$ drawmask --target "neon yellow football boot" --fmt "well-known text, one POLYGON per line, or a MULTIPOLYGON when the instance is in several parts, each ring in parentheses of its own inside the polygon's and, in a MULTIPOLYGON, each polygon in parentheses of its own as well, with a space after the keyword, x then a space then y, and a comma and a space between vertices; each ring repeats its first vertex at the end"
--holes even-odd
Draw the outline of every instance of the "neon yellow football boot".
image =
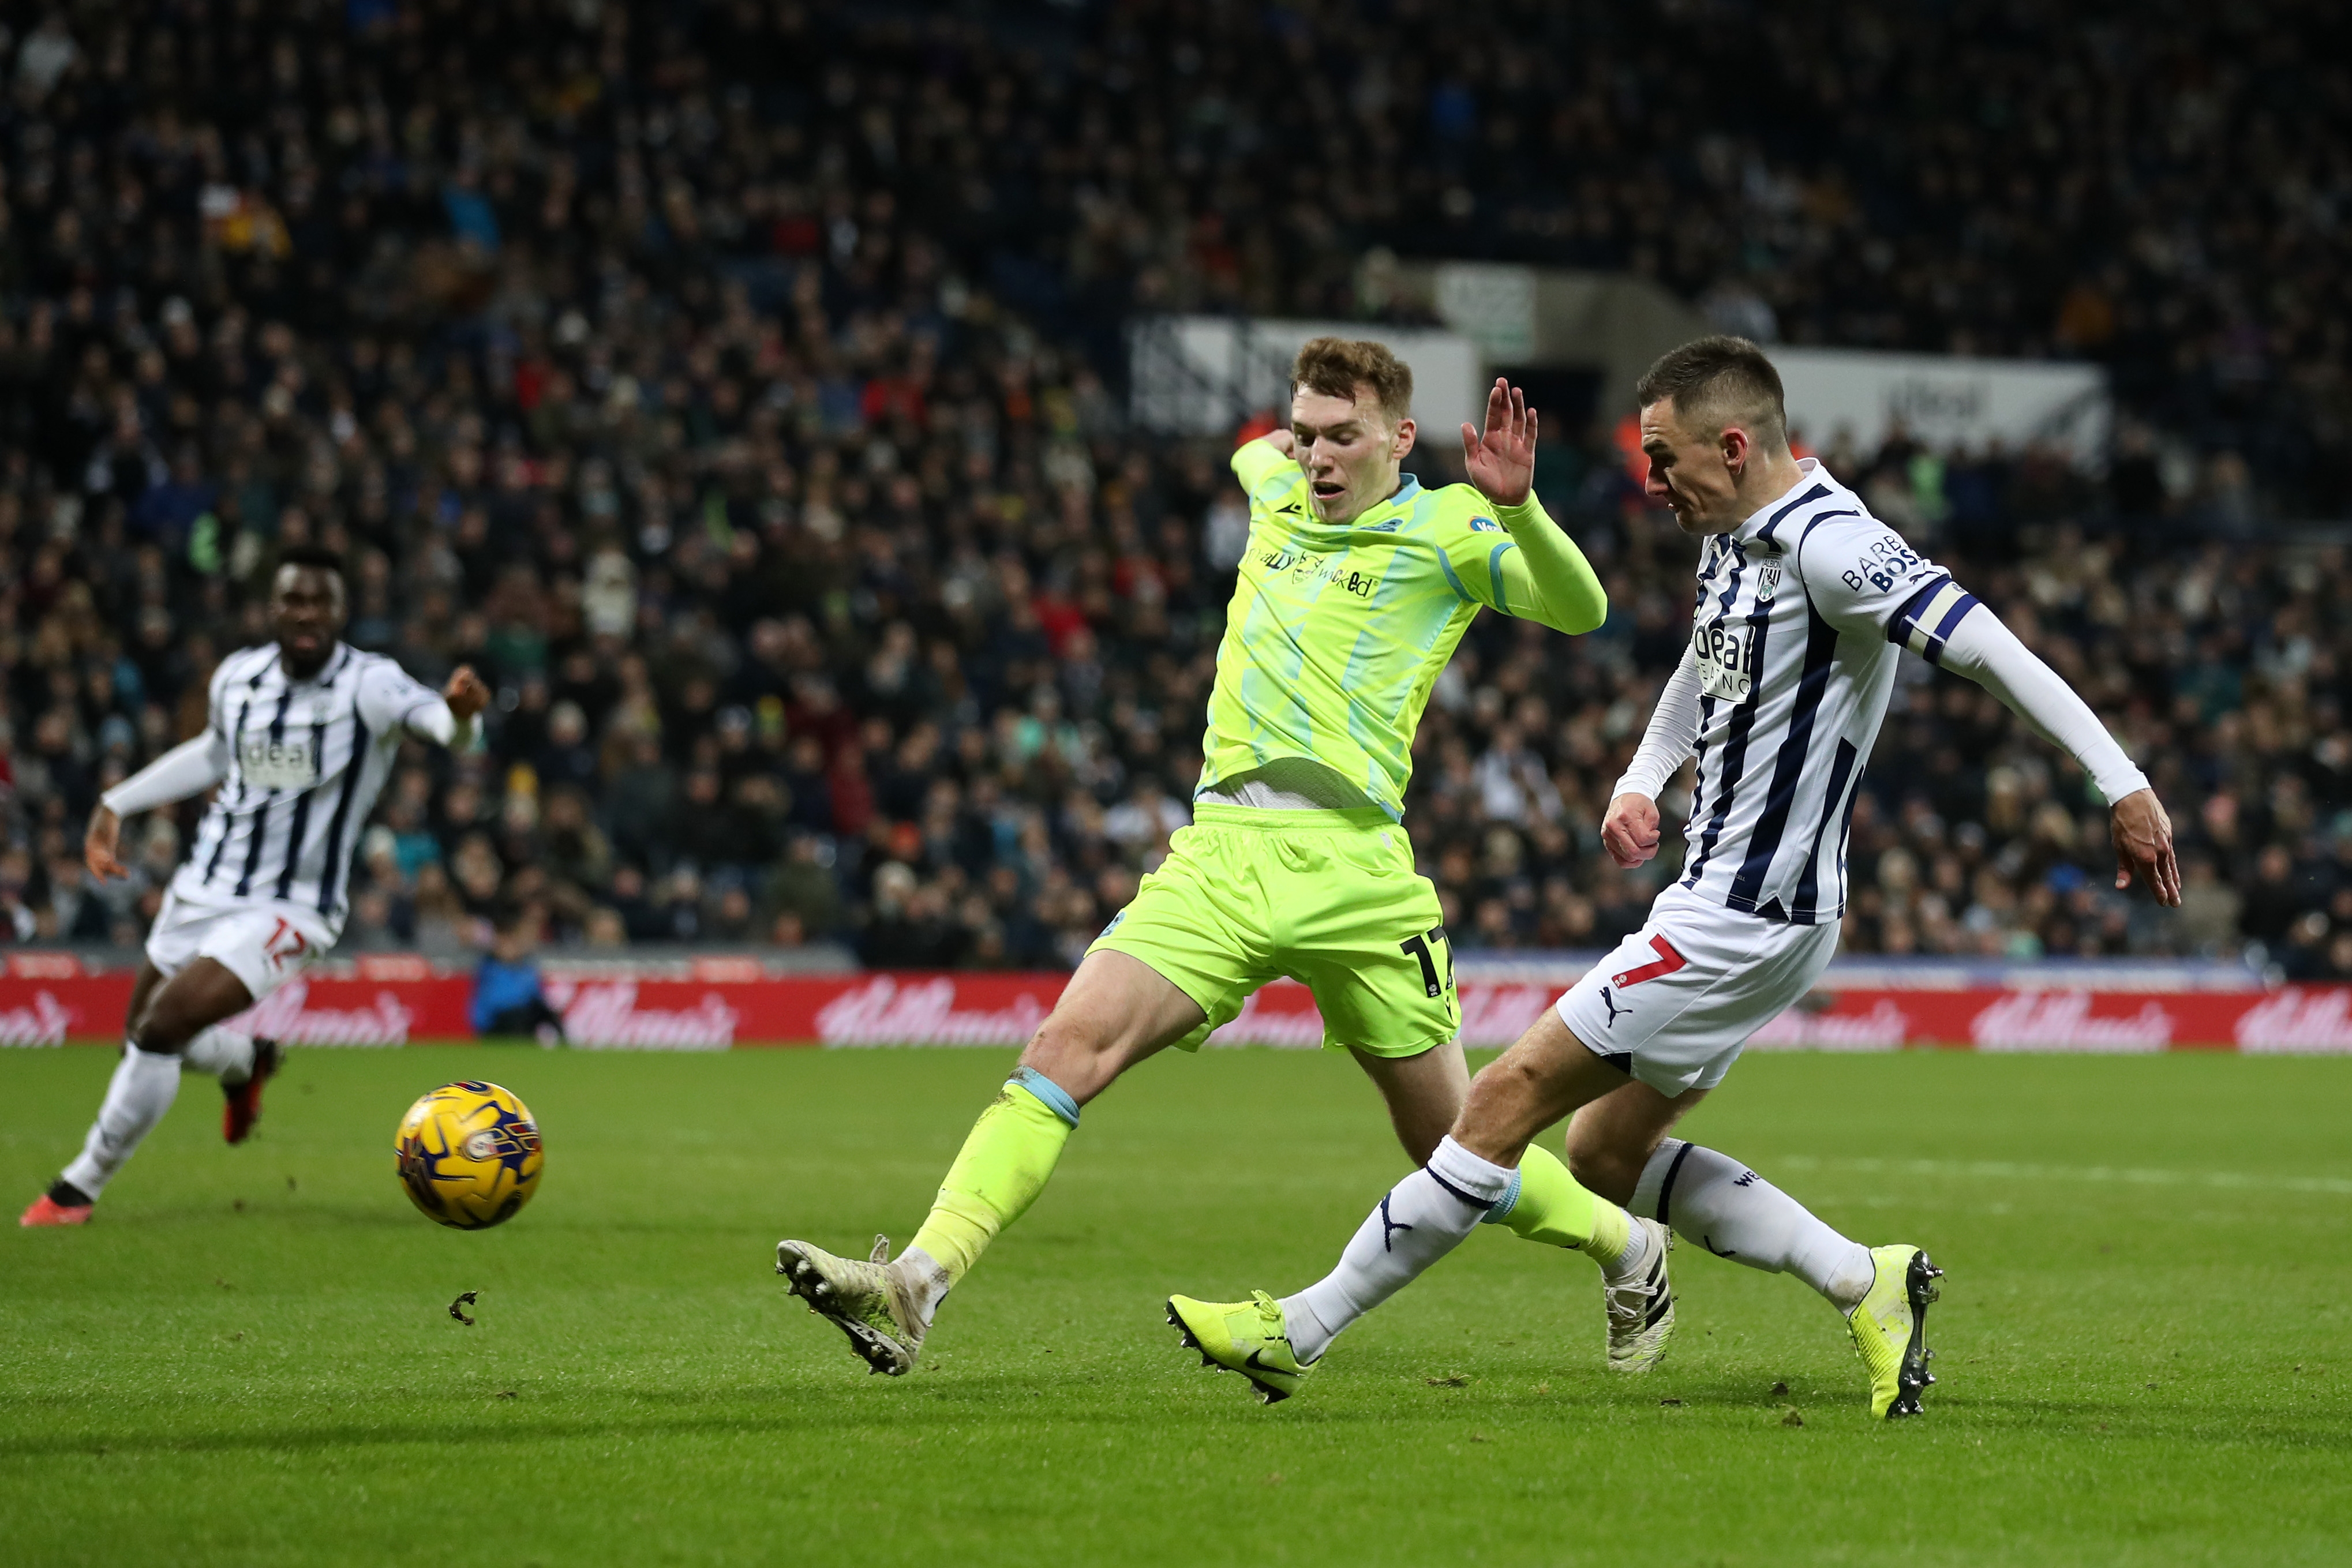
POLYGON ((1276 1403, 1296 1393, 1312 1367, 1297 1362, 1281 1304, 1260 1290, 1247 1302, 1209 1303, 1174 1294, 1167 1301, 1168 1322, 1180 1329, 1183 1344, 1200 1352, 1205 1367, 1239 1372, 1255 1385, 1264 1404, 1276 1403))
POLYGON ((914 1367, 928 1325, 918 1311, 903 1266, 889 1264, 887 1239, 877 1235, 870 1261, 841 1258, 804 1241, 785 1239, 777 1246, 777 1272, 787 1278, 791 1293, 807 1301, 810 1311, 837 1325, 873 1372, 902 1376, 914 1367))
POLYGON ((1872 1249, 1875 1276, 1871 1290, 1847 1316, 1851 1335, 1871 1377, 1873 1417, 1891 1419, 1921 1414, 1920 1393, 1937 1380, 1926 1368, 1933 1354, 1926 1343, 1925 1319, 1927 1307, 1939 1298, 1942 1272, 1919 1248, 1898 1243, 1872 1249))

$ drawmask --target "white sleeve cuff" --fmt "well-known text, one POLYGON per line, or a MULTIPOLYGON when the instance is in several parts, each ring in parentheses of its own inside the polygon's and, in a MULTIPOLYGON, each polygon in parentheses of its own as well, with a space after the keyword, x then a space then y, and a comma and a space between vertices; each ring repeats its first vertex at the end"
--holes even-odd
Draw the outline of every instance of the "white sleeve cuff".
POLYGON ((436 696, 413 707, 403 725, 412 735, 454 749, 464 749, 470 745, 478 729, 478 719, 459 721, 442 698, 436 696))

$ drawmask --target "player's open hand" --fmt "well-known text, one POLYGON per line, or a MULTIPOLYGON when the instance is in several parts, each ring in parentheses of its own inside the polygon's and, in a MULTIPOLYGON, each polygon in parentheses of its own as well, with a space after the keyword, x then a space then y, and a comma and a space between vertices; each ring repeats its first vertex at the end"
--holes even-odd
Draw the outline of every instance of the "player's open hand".
POLYGON ((480 714, 489 703, 490 694, 486 685, 469 665, 460 665, 452 674, 442 695, 453 716, 462 724, 480 714))
POLYGON ((1483 434, 1466 423, 1461 427, 1467 474, 1470 482, 1491 502, 1501 507, 1525 505, 1531 493, 1534 452, 1538 434, 1538 413, 1527 406, 1523 392, 1498 377, 1490 392, 1483 434))
POLYGON ((2159 904, 2177 908, 2182 902, 2180 877, 2169 819, 2152 789, 2141 789, 2114 804, 2110 829, 2117 858, 2116 890, 2126 890, 2137 877, 2147 885, 2159 904))
POLYGON ((93 876, 100 881, 129 878, 130 872, 118 859, 120 820, 116 812, 101 804, 94 810, 87 831, 85 841, 85 863, 93 876))
POLYGON ((1654 857, 1660 846, 1659 813, 1654 799, 1635 793, 1624 793, 1612 799, 1601 826, 1603 845, 1621 867, 1630 869, 1640 866, 1654 857))

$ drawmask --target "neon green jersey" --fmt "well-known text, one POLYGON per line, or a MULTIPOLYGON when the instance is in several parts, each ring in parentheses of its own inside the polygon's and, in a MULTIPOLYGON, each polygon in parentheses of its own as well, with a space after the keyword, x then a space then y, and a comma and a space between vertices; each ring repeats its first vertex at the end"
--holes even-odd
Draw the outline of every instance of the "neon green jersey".
MULTIPOLYGON (((1469 484, 1428 490, 1408 474, 1396 493, 1343 527, 1323 524, 1310 510, 1306 476, 1296 462, 1262 440, 1236 450, 1232 465, 1250 497, 1251 528, 1218 657, 1203 745, 1202 790, 1286 758, 1307 758, 1329 768, 1397 821, 1412 768, 1411 743, 1433 683, 1482 605, 1556 623, 1495 506, 1469 484)), ((1547 517, 1540 519, 1549 536, 1575 553, 1547 517)))

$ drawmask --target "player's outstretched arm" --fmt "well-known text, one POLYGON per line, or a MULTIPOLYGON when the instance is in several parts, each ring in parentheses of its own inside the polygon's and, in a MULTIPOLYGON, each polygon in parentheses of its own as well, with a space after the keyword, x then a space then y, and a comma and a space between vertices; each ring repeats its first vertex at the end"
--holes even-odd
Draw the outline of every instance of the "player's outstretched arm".
POLYGON ((489 704, 489 690, 469 666, 458 666, 437 695, 385 660, 363 677, 361 709, 373 728, 398 727, 417 737, 459 750, 470 745, 475 737, 477 718, 489 704))
POLYGON ((227 775, 228 747, 217 730, 208 727, 203 734, 167 751, 150 765, 105 793, 93 811, 85 838, 85 862, 93 875, 102 880, 129 875, 117 855, 121 821, 125 817, 194 796, 210 788, 227 775))
POLYGON ((1581 634, 1600 626, 1607 615, 1607 593, 1575 542, 1550 518, 1532 492, 1533 462, 1538 426, 1538 412, 1527 406, 1524 392, 1499 377, 1491 390, 1483 431, 1462 425, 1465 467, 1470 480, 1490 504, 1518 549, 1502 561, 1504 608, 1570 634, 1581 634))
POLYGON ((1881 523, 1840 511, 1816 517, 1797 536, 1796 564, 1817 610, 1840 631, 1886 638, 1985 687, 2045 739, 2076 758, 2113 810, 2118 890, 2142 879, 2160 904, 2180 904, 2180 883, 2168 822, 2145 776, 2079 695, 2016 638, 1994 612, 1881 523))
POLYGON ((2117 856, 2116 889, 2127 889, 2136 879, 2146 884, 2158 904, 2176 907, 2181 903, 2180 880, 2169 820, 2146 778, 2081 697, 2016 637, 1990 609, 1978 602, 1968 609, 1944 643, 1938 663, 1980 685, 2027 722, 2040 736, 2076 758, 2112 808, 2111 833, 2117 856))

